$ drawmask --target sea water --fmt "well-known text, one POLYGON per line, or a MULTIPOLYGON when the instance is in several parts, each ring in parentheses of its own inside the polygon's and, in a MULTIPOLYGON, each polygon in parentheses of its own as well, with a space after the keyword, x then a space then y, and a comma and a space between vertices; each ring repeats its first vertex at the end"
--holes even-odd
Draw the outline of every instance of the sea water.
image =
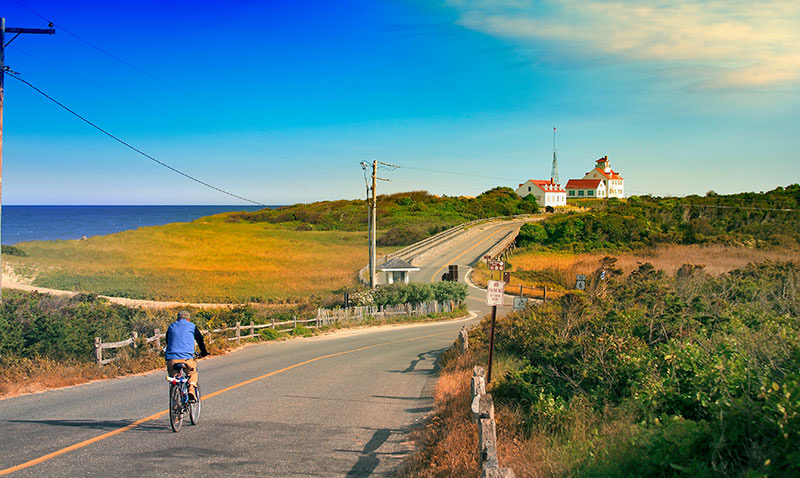
POLYGON ((146 226, 160 225, 177 222, 189 222, 204 216, 234 211, 255 211, 264 208, 257 206, 128 206, 11 206, 2 206, 1 225, 0 232, 3 245, 11 245, 21 242, 37 240, 73 239, 114 233, 146 226))

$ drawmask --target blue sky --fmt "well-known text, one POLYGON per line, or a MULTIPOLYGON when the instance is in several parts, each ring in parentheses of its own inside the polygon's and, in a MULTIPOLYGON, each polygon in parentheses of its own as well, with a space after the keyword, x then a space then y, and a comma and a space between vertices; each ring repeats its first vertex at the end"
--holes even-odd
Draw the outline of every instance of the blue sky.
MULTIPOLYGON (((676 1, 672 2, 475 0, 415 1, 340 0, 335 2, 310 1, 222 2, 60 2, 40 0, 6 0, 0 12, 10 27, 45 27, 40 15, 56 23, 56 36, 22 35, 6 48, 6 65, 42 90, 152 156, 213 185, 268 205, 365 196, 360 161, 375 159, 404 166, 380 175, 393 181, 380 184, 379 192, 426 190, 436 194, 475 195, 497 185, 515 186, 526 179, 548 179, 552 157, 552 126, 557 126, 560 179, 579 178, 604 154, 626 180, 626 194, 677 195, 767 190, 799 181, 800 133, 800 4, 795 1, 676 1)), ((115 143, 14 79, 5 78, 3 204, 238 204, 236 200, 190 181, 115 143)))

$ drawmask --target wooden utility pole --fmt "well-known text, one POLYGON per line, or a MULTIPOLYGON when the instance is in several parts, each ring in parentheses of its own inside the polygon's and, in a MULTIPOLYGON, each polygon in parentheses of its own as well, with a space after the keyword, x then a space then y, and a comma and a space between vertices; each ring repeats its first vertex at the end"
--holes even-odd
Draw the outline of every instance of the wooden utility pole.
MULTIPOLYGON (((5 28, 5 17, 0 17, 0 209, 1 211, 2 183, 2 157, 3 135, 3 109, 4 87, 4 76, 6 69, 4 59, 4 51, 7 44, 5 40, 5 33, 15 34, 8 43, 14 40, 21 34, 25 33, 32 34, 55 34, 52 22, 47 29, 19 28, 5 28)), ((2 301, 2 256, 0 252, 0 301, 2 301)))
POLYGON ((373 160, 372 167, 372 195, 370 209, 370 241, 369 250, 370 288, 373 289, 377 286, 376 279, 376 211, 377 213, 376 198, 377 170, 377 160, 373 160))

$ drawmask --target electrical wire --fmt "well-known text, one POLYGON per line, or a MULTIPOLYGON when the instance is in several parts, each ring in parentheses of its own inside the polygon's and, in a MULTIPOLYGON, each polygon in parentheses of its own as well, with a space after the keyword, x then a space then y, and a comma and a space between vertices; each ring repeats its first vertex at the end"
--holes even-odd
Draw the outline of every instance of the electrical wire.
POLYGON ((229 196, 260 206, 266 206, 266 204, 238 195, 208 183, 184 172, 148 154, 104 129, 71 109, 29 82, 19 77, 17 73, 10 70, 6 69, 6 73, 13 78, 28 86, 63 109, 87 124, 126 147, 162 166, 190 180, 229 196))
POLYGON ((15 47, 11 47, 12 50, 22 54, 73 77, 93 86, 125 100, 140 107, 151 111, 182 124, 196 128, 204 132, 248 149, 258 149, 272 156, 291 161, 293 159, 271 152, 259 147, 253 146, 199 126, 191 125, 178 117, 143 103, 127 96, 114 91, 101 84, 71 72, 63 68, 27 52, 15 47))

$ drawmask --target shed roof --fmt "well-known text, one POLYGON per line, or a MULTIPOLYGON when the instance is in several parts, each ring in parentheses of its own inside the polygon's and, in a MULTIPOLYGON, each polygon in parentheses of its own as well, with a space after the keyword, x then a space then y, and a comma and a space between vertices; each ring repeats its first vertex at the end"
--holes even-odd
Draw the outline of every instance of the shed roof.
POLYGON ((394 258, 380 265, 377 269, 383 271, 419 271, 420 269, 410 263, 399 258, 394 258))

